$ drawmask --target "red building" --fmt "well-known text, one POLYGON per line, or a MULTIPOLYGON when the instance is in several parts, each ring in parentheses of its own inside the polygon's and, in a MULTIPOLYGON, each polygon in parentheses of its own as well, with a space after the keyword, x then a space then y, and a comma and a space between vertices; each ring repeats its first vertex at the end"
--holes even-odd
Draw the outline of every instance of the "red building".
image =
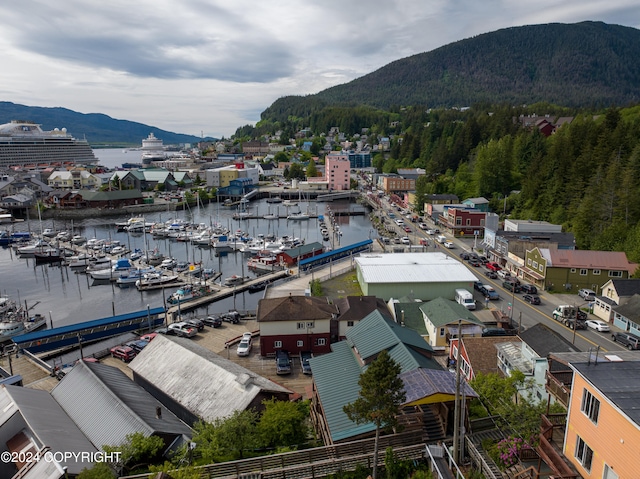
POLYGON ((486 217, 486 212, 481 211, 474 209, 453 207, 446 209, 439 217, 438 221, 439 225, 443 227, 456 236, 463 235, 483 237, 486 217))
POLYGON ((276 350, 283 350, 297 356, 301 351, 310 351, 314 353, 330 353, 331 331, 331 322, 337 318, 339 312, 337 306, 329 303, 328 297, 289 296, 277 298, 267 298, 259 301, 257 311, 257 320, 260 330, 260 350, 262 356, 271 357, 275 355, 276 350))
POLYGON ((286 263, 288 267, 294 266, 301 260, 320 255, 324 252, 324 248, 321 243, 316 242, 312 242, 277 253, 278 264, 286 263))

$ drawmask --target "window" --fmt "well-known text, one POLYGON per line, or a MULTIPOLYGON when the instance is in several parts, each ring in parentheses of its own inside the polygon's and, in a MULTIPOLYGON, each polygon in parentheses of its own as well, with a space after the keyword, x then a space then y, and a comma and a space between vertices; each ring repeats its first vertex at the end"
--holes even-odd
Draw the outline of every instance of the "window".
POLYGON ((539 266, 539 268, 538 268, 540 272, 543 272, 543 265, 542 262, 539 266))
POLYGON ((347 321, 347 327, 353 327, 354 325, 354 321, 347 321))
POLYGON ((445 328, 440 328, 440 335, 441 337, 445 336, 445 328))
POLYGON ((466 219, 466 225, 469 226, 471 225, 471 219, 467 218, 469 219, 466 219))
POLYGON ((460 217, 456 217, 456 225, 462 225, 462 218, 460 217))
POLYGON ((304 341, 302 340, 297 340, 297 347, 303 347, 304 345, 304 341))
POLYGON ((528 258, 527 261, 527 265, 530 266, 532 265, 532 261, 531 258, 528 258))
POLYGON ((586 470, 590 472, 593 456, 593 452, 589 446, 584 442, 580 436, 577 436, 576 448, 575 453, 575 457, 586 470))
POLYGON ((593 275, 599 275, 601 274, 601 270, 599 269, 594 269, 592 272, 593 275))
POLYGON ((609 271, 608 277, 622 277, 622 271, 609 271))
POLYGON ((580 269, 580 275, 585 276, 583 275, 587 275, 588 271, 587 269, 580 269))
POLYGON ((586 415, 597 425, 598 420, 600 401, 593 396, 587 389, 584 389, 582 397, 581 410, 586 415))
POLYGON ((314 322, 307 322, 306 325, 307 328, 310 329, 314 328, 314 322))
POLYGON ((615 473, 611 467, 606 464, 605 464, 602 478, 605 479, 619 479, 619 476, 615 473))
POLYGON ((282 341, 274 341, 274 348, 282 348, 282 341))
POLYGON ((316 338, 316 346, 322 346, 326 345, 326 339, 324 338, 316 338))
POLYGON ((533 268, 536 269, 538 268, 538 263, 537 261, 533 261, 533 268))
POLYGON ((298 322, 297 325, 297 329, 305 329, 305 323, 303 322, 298 322))

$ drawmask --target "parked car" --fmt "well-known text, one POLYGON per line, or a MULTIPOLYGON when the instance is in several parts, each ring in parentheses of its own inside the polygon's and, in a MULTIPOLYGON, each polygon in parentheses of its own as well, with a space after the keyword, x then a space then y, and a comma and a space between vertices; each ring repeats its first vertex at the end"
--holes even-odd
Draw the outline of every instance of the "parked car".
POLYGON ((497 271, 498 277, 504 279, 510 276, 511 276, 510 272, 506 270, 502 269, 497 271))
POLYGON ((454 247, 454 243, 450 241, 445 241, 443 245, 447 248, 449 249, 453 249, 454 247))
POLYGON ((490 300, 499 300, 500 298, 498 294, 494 289, 494 288, 489 285, 483 283, 481 292, 484 296, 490 300))
POLYGON ((480 267, 481 265, 480 261, 472 258, 472 259, 469 260, 469 264, 472 266, 476 267, 480 267))
POLYGON ((180 322, 169 324, 168 329, 174 334, 181 337, 186 337, 191 338, 197 334, 197 328, 183 321, 184 322, 180 322))
POLYGON ((300 354, 301 366, 303 374, 307 375, 311 375, 312 374, 311 367, 309 361, 312 357, 312 353, 309 351, 301 351, 300 354))
POLYGON ((470 254, 466 252, 462 252, 461 254, 460 252, 460 258, 463 260, 469 260, 470 258, 470 254))
POLYGON ((609 332, 610 328, 608 324, 601 320, 586 320, 585 323, 587 327, 595 330, 601 332, 609 332))
POLYGON ((537 295, 533 294, 527 294, 523 295, 523 300, 533 305, 538 305, 542 304, 540 299, 537 295))
POLYGON ((493 262, 488 262, 486 265, 486 266, 489 270, 494 271, 496 272, 501 270, 502 269, 497 263, 493 262))
POLYGON ((134 350, 134 351, 136 355, 140 353, 149 343, 149 340, 137 339, 139 340, 130 341, 125 344, 125 346, 129 347, 134 350))
POLYGON ((126 346, 117 346, 110 349, 111 357, 122 360, 124 362, 128 362, 135 358, 136 353, 132 347, 126 346))
POLYGON ((507 281, 503 281, 502 286, 508 291, 515 293, 519 293, 520 289, 519 285, 513 282, 507 281))
POLYGON ((481 281, 477 281, 475 282, 474 283, 474 289, 482 293, 484 289, 484 285, 481 281))
POLYGON ((595 300, 596 295, 595 291, 592 290, 587 288, 584 288, 579 290, 578 295, 586 301, 590 301, 595 300))
POLYGON ((406 245, 410 245, 411 243, 410 238, 407 236, 405 236, 401 238, 401 243, 406 245))
POLYGON ((237 347, 237 356, 248 356, 252 348, 252 334, 249 332, 245 332, 242 338, 237 347))
POLYGON ((240 320, 240 314, 236 311, 231 311, 221 314, 221 317, 222 321, 229 322, 233 324, 238 324, 240 320))
POLYGON ((288 352, 281 350, 276 350, 276 373, 280 375, 291 374, 291 361, 288 352))
POLYGON ((148 333, 141 336, 140 336, 139 340, 144 340, 149 342, 154 339, 157 335, 159 333, 153 332, 152 333, 148 333))
POLYGON ((428 225, 426 223, 422 222, 418 224, 419 228, 423 230, 427 230, 428 229, 428 225))
POLYGON ((203 321, 201 319, 195 318, 190 318, 183 321, 194 327, 199 331, 205 330, 204 329, 205 325, 203 321))
POLYGON ((202 321, 207 325, 214 328, 217 328, 222 326, 222 319, 218 316, 208 316, 202 319, 202 321))
POLYGON ((498 277, 496 272, 494 271, 489 270, 484 273, 484 274, 488 277, 492 279, 497 279, 498 277))
POLYGON ((528 284, 524 284, 520 286, 521 291, 525 293, 534 295, 537 294, 537 289, 535 286, 528 284))
POLYGON ((489 262, 488 258, 487 258, 484 256, 479 256, 478 259, 482 262, 480 263, 487 264, 489 262))
POLYGON ((427 231, 426 229, 426 233, 429 235, 434 235, 436 234, 436 230, 432 229, 428 229, 427 231))
POLYGON ((634 335, 630 333, 624 332, 617 332, 612 335, 612 339, 614 342, 618 342, 630 350, 636 350, 640 349, 640 337, 634 335))
POLYGON ((506 330, 503 328, 491 327, 493 328, 483 328, 482 333, 482 337, 507 336, 506 335, 506 330))
POLYGON ((406 233, 411 233, 412 231, 412 229, 408 226, 404 226, 404 228, 403 228, 406 233))

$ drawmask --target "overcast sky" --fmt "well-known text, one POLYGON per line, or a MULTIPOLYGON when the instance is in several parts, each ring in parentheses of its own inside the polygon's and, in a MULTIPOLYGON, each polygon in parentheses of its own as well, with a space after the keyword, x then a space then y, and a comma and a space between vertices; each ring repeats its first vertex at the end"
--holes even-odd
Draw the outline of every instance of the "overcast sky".
POLYGON ((518 0, 225 0, 113 0, 105 1, 83 0, 0 2, 0 100, 32 106, 63 107, 84 113, 104 113, 114 118, 135 121, 179 133, 220 137, 233 135, 237 127, 258 122, 260 113, 281 96, 311 94, 364 75, 398 59, 437 48, 452 42, 507 27, 556 22, 569 23, 591 20, 640 28, 640 2, 636 0, 540 0, 535 2, 518 0))

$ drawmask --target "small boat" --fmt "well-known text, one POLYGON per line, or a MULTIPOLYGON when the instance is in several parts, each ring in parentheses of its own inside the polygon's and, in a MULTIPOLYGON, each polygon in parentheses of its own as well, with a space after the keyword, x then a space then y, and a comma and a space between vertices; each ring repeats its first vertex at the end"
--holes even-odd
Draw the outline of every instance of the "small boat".
POLYGON ((123 258, 117 260, 113 265, 107 268, 98 270, 93 270, 89 272, 90 276, 95 280, 110 280, 115 279, 121 274, 129 271, 135 268, 134 267, 128 258, 123 258))
POLYGON ((209 293, 210 289, 199 284, 192 285, 185 285, 181 287, 168 298, 167 302, 171 304, 176 304, 193 299, 197 298, 209 293))
POLYGON ((120 273, 116 280, 117 285, 121 287, 125 287, 130 285, 134 285, 137 281, 143 278, 145 274, 159 272, 153 267, 146 268, 138 269, 133 269, 123 273, 120 273))
POLYGON ((0 342, 6 342, 15 336, 37 330, 46 326, 46 318, 40 314, 36 314, 35 316, 24 319, 21 319, 20 313, 15 315, 8 315, 0 321, 0 342))
POLYGON ((269 220, 273 220, 278 219, 278 216, 274 214, 270 213, 269 214, 263 215, 263 219, 269 220))
POLYGON ((159 264, 160 268, 165 269, 174 269, 177 265, 177 260, 174 258, 166 258, 159 264))
POLYGON ((282 202, 283 206, 290 207, 297 206, 298 204, 298 202, 294 200, 285 200, 282 202))
POLYGON ((34 253, 34 256, 36 264, 44 264, 61 263, 65 258, 63 250, 56 248, 49 248, 49 249, 42 251, 34 253))
POLYGON ((32 244, 20 247, 16 250, 21 257, 34 257, 36 252, 44 252, 54 247, 47 242, 43 240, 39 240, 32 244))
POLYGON ((296 221, 308 220, 310 219, 310 215, 306 214, 307 213, 297 212, 299 213, 294 213, 287 216, 288 221, 289 220, 298 220, 296 221))
POLYGON ((253 293, 261 291, 265 289, 266 289, 267 285, 268 285, 268 281, 264 281, 257 283, 253 284, 248 287, 248 291, 249 293, 253 293))
POLYGON ((70 241, 71 237, 71 233, 70 233, 67 231, 60 231, 55 237, 56 241, 61 241, 65 242, 70 241))
POLYGON ((276 197, 270 197, 265 201, 268 203, 282 203, 282 198, 278 196, 274 196, 276 197))
POLYGON ((203 280, 207 280, 213 278, 215 275, 215 270, 211 268, 204 268, 201 273, 200 278, 203 280))
POLYGON ((233 275, 229 277, 224 279, 224 284, 227 286, 233 286, 242 284, 249 278, 236 275, 233 275))
POLYGON ((179 275, 167 275, 160 273, 145 273, 143 277, 135 282, 136 288, 141 289, 171 283, 179 279, 179 275))
POLYGON ((42 235, 44 237, 52 238, 56 236, 57 234, 58 233, 54 230, 50 228, 47 228, 43 230, 42 235))
POLYGON ((80 235, 76 235, 71 238, 71 243, 75 245, 79 245, 83 244, 87 242, 87 238, 84 236, 80 235))
POLYGON ((140 249, 136 248, 130 255, 130 259, 133 261, 140 259, 143 255, 143 253, 140 249))
POLYGON ((105 269, 111 265, 111 259, 105 256, 95 256, 84 254, 71 259, 71 261, 68 266, 72 269, 82 271, 82 270, 93 269, 91 270, 105 269))

